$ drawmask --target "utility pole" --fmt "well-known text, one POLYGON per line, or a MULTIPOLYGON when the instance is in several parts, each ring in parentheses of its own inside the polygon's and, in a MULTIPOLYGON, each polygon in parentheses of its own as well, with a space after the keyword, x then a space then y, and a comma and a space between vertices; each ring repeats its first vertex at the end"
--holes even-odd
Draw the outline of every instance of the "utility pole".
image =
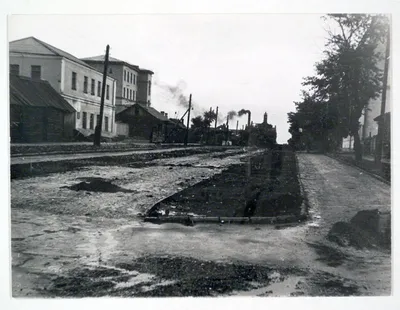
POLYGON ((190 112, 191 108, 192 94, 190 94, 189 100, 188 115, 187 122, 187 126, 185 138, 185 141, 184 145, 187 146, 189 133, 190 121, 190 112))
POLYGON ((107 45, 106 50, 104 67, 103 78, 102 90, 100 108, 100 113, 99 117, 100 117, 98 124, 97 123, 95 129, 94 142, 94 146, 100 146, 101 136, 101 132, 102 124, 104 109, 104 102, 105 98, 106 82, 108 65, 109 51, 109 45, 107 45))
POLYGON ((215 126, 215 130, 217 127, 218 113, 218 105, 216 108, 216 113, 215 126))
POLYGON ((383 142, 384 132, 385 120, 386 102, 386 98, 389 69, 390 47, 390 27, 389 27, 387 35, 386 43, 385 60, 384 68, 383 83, 382 97, 381 106, 381 110, 378 123, 378 130, 376 150, 375 149, 376 155, 375 159, 377 164, 381 165, 381 162, 383 150, 383 142))

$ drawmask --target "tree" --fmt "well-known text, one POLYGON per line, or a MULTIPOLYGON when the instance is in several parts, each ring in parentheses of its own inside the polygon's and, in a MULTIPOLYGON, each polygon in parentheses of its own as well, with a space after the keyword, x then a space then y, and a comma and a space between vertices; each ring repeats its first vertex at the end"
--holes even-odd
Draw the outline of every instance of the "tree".
POLYGON ((216 118, 217 117, 215 112, 213 111, 207 111, 203 113, 203 116, 198 116, 194 118, 191 119, 192 123, 191 128, 193 129, 194 133, 198 140, 202 140, 206 135, 207 143, 209 140, 209 136, 210 136, 209 132, 211 125, 211 124, 216 118))
POLYGON ((354 136, 356 160, 361 160, 362 152, 359 134, 359 120, 370 99, 376 98, 382 90, 381 86, 382 72, 377 66, 382 57, 378 48, 388 29, 388 21, 386 17, 381 15, 349 14, 330 14, 324 18, 336 25, 339 30, 338 34, 328 31, 329 36, 324 54, 325 58, 315 65, 316 71, 315 76, 305 78, 303 85, 310 87, 310 96, 313 100, 325 107, 325 113, 322 113, 323 109, 317 105, 312 106, 318 110, 311 116, 305 117, 304 113, 307 109, 305 101, 298 112, 303 110, 303 115, 298 115, 298 122, 305 118, 313 119, 315 123, 322 122, 319 131, 309 132, 313 138, 322 139, 326 148, 337 145, 342 138, 350 135, 354 136))

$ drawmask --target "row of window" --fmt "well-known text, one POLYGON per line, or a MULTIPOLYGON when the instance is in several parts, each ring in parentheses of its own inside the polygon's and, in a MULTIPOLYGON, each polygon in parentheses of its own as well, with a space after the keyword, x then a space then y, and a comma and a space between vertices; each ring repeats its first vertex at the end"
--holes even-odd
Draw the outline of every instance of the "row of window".
MULTIPOLYGON (((36 65, 32 65, 31 68, 31 78, 34 79, 41 79, 41 66, 36 65)), ((10 74, 15 75, 20 75, 20 66, 17 64, 10 64, 10 74)))
POLYGON ((131 89, 127 88, 124 87, 123 90, 123 98, 130 100, 136 101, 135 100, 135 91, 131 89))
MULTIPOLYGON (((71 87, 72 90, 77 90, 77 74, 76 72, 72 72, 72 76, 71 87)), ((88 80, 89 80, 87 76, 84 76, 83 89, 83 93, 88 93, 88 80)), ((95 91, 96 83, 95 79, 91 79, 91 95, 95 96, 95 91)), ((102 87, 101 81, 97 81, 97 96, 101 98, 101 85, 102 87)), ((110 92, 110 88, 108 84, 106 84, 106 99, 109 100, 110 92)))
MULTIPOLYGON (((31 75, 32 79, 41 79, 41 66, 35 65, 31 65, 31 75)), ((124 87, 123 90, 123 98, 135 101, 135 91, 124 87)), ((77 73, 72 71, 71 90, 77 90, 77 73)), ((10 74, 19 75, 20 68, 18 64, 10 64, 10 74)), ((124 70, 124 81, 128 77, 134 85, 136 81, 136 76, 124 70)), ((83 92, 87 94, 88 93, 89 79, 87 76, 84 76, 83 87, 83 92)), ((94 96, 96 95, 95 93, 96 83, 95 79, 91 79, 90 94, 94 96)), ((97 81, 97 97, 101 97, 101 88, 102 84, 101 81, 97 81)), ((110 96, 110 88, 108 84, 106 86, 106 99, 109 100, 110 96)), ((148 85, 148 94, 151 95, 151 83, 149 80, 148 85)))
MULTIPOLYGON (((96 116, 96 125, 98 125, 100 120, 100 115, 97 115, 90 113, 89 124, 89 129, 95 129, 95 122, 94 120, 96 116)), ((88 129, 87 126, 87 112, 82 112, 82 128, 84 129, 88 129)), ((109 119, 106 115, 104 118, 104 131, 108 132, 109 124, 109 119)), ((80 116, 80 112, 77 112, 77 117, 79 120, 80 116)))
POLYGON ((129 72, 126 70, 124 70, 124 81, 135 85, 136 83, 136 75, 131 72, 129 72))

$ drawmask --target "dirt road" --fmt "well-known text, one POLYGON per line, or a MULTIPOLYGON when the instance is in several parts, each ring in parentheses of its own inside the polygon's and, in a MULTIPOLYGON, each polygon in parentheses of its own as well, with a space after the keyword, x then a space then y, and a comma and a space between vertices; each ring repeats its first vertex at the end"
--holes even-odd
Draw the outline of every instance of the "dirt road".
POLYGON ((340 247, 326 240, 326 234, 335 222, 350 219, 357 211, 369 208, 381 208, 390 211, 390 187, 357 170, 320 155, 299 154, 300 175, 310 203, 310 220, 300 225, 284 226, 201 224, 191 227, 175 224, 157 225, 143 222, 136 216, 160 199, 213 174, 250 154, 233 154, 220 160, 207 154, 158 160, 156 165, 139 168, 115 167, 106 168, 91 166, 81 170, 41 177, 13 180, 11 184, 12 202, 12 246, 13 296, 210 296, 233 295, 267 296, 322 295, 390 295, 390 253, 376 250, 358 250, 340 247), (76 192, 62 187, 72 185, 90 176, 104 178, 131 192, 104 193, 81 191, 76 192))

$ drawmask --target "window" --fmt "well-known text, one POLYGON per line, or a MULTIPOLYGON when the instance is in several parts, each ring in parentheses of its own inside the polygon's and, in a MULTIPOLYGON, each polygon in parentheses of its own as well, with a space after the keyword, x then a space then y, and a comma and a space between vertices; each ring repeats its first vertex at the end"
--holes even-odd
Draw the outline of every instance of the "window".
POLYGON ((76 72, 72 72, 72 79, 71 86, 72 90, 76 90, 77 74, 76 72))
POLYGON ((83 88, 85 89, 83 89, 84 93, 88 93, 88 77, 86 76, 84 76, 84 84, 83 88))
POLYGON ((98 81, 97 90, 97 96, 101 97, 101 83, 102 82, 98 81))
POLYGON ((41 66, 32 65, 31 68, 31 78, 34 79, 41 79, 41 66))
POLYGON ((80 119, 80 112, 76 112, 77 119, 80 119))
POLYGON ((106 98, 108 101, 109 97, 109 85, 106 85, 106 98))
POLYGON ((87 128, 87 112, 83 112, 82 115, 82 128, 85 129, 87 128))
POLYGON ((90 129, 94 129, 94 114, 90 114, 90 129))
POLYGON ((126 81, 126 70, 124 70, 124 81, 126 81))
POLYGON ((10 74, 13 75, 19 75, 19 69, 20 69, 18 64, 11 64, 10 67, 10 74))
POLYGON ((130 100, 132 100, 132 90, 130 88, 130 100))
POLYGON ((123 91, 123 98, 127 97, 126 96, 126 89, 124 86, 123 91))
POLYGON ((92 79, 91 82, 91 95, 95 95, 95 79, 92 79))
POLYGON ((109 121, 108 117, 105 117, 105 124, 104 128, 105 126, 105 131, 108 131, 108 121, 109 121))
POLYGON ((133 93, 132 100, 135 101, 135 91, 133 89, 133 93))
POLYGON ((133 84, 136 84, 136 75, 133 75, 133 84))
POLYGON ((130 77, 130 83, 134 82, 133 81, 133 74, 131 72, 130 77))

